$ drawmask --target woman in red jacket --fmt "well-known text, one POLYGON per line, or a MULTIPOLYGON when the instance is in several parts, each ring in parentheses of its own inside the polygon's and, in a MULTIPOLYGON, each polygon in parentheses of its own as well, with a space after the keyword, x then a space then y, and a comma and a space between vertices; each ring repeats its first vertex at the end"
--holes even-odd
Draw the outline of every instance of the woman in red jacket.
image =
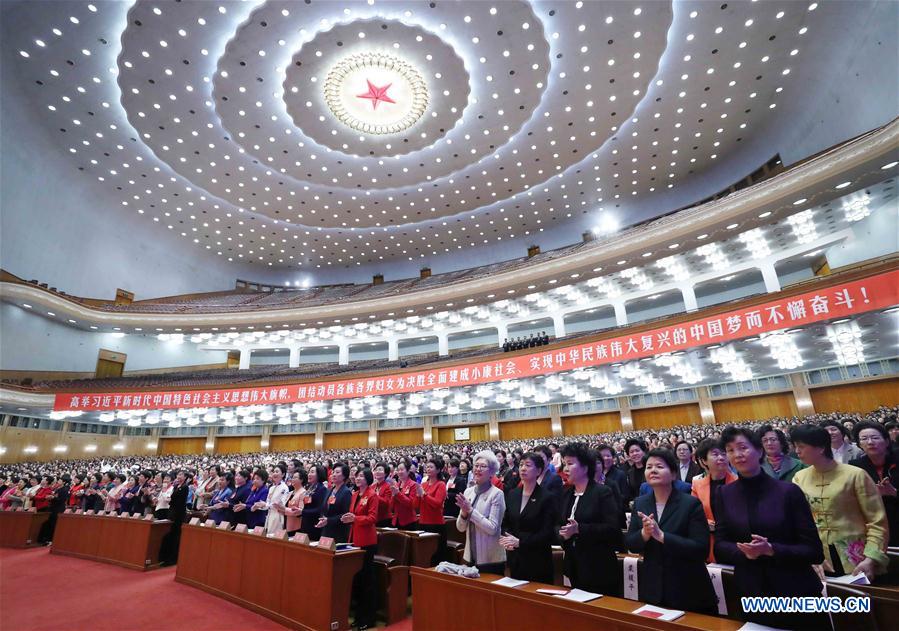
POLYGON ((40 486, 33 499, 33 507, 39 512, 46 512, 50 510, 49 505, 50 500, 53 494, 52 485, 55 479, 51 476, 45 476, 41 479, 40 486))
POLYGON ((397 482, 391 481, 390 489, 392 494, 391 503, 391 511, 393 515, 393 525, 404 530, 418 530, 418 523, 417 510, 419 506, 419 497, 420 489, 417 483, 409 477, 409 471, 411 464, 408 458, 402 458, 396 467, 397 482))
POLYGON ((385 462, 378 462, 375 466, 373 472, 374 479, 373 490, 379 499, 378 508, 378 519, 376 525, 379 527, 391 526, 391 503, 392 495, 388 481, 391 470, 390 465, 385 462))
POLYGON ((366 629, 375 627, 377 606, 373 560, 377 547, 377 536, 376 525, 378 514, 379 498, 372 487, 373 475, 369 468, 358 470, 355 479, 357 490, 353 492, 349 512, 340 517, 342 523, 351 524, 349 542, 365 551, 362 567, 353 580, 353 593, 356 599, 355 628, 366 629))
POLYGON ((446 484, 438 478, 444 464, 442 459, 434 457, 427 461, 425 468, 426 478, 419 487, 420 501, 420 523, 422 530, 440 534, 440 542, 437 550, 433 556, 430 565, 435 566, 444 558, 445 554, 447 536, 443 512, 443 508, 447 493, 446 484))

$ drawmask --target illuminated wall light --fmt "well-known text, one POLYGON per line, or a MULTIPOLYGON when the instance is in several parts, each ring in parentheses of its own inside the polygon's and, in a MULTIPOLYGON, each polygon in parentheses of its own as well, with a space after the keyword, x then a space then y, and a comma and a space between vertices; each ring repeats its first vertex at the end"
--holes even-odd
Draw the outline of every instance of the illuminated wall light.
POLYGON ((767 257, 771 254, 771 250, 762 230, 758 228, 756 228, 740 234, 738 238, 744 245, 750 253, 753 259, 762 259, 767 257))
POLYGON ((695 251, 705 259, 706 264, 707 264, 717 271, 722 271, 728 269, 730 264, 727 258, 716 243, 710 243, 701 246, 695 251))
POLYGON ((777 363, 780 369, 791 370, 802 366, 804 363, 798 348, 788 334, 780 332, 775 333, 763 334, 760 338, 760 342, 769 349, 770 353, 777 363))
POLYGON ((833 347, 833 351, 837 358, 837 362, 841 365, 857 365, 865 362, 864 345, 861 339, 862 333, 856 321, 843 323, 827 327, 827 337, 833 347))
POLYGON ((808 243, 815 240, 819 237, 814 221, 814 213, 810 210, 806 210, 786 218, 790 225, 795 237, 799 243, 808 243))
POLYGON ((753 378, 752 370, 742 357, 740 356, 732 345, 720 347, 710 350, 709 357, 712 362, 718 364, 721 370, 728 373, 730 377, 734 381, 747 381, 753 378))
POLYGON ((63 453, 67 451, 68 450, 68 446, 64 445, 58 445, 53 448, 53 452, 59 453, 63 453))
POLYGON ((37 452, 38 451, 38 447, 33 445, 30 445, 23 448, 23 453, 28 454, 33 454, 37 452))
POLYGON ((681 281, 688 280, 691 276, 690 272, 684 264, 680 256, 669 256, 658 260, 655 265, 670 277, 677 281, 681 281))
POLYGON ((867 217, 871 214, 870 205, 870 198, 867 195, 850 200, 843 205, 843 209, 845 214, 845 219, 850 222, 854 222, 859 221, 867 217))
POLYGON ((97 445, 95 444, 84 445, 84 451, 90 453, 96 452, 97 450, 97 445))
POLYGON ((629 268, 620 272, 621 277, 626 279, 633 285, 642 291, 648 290, 654 288, 654 283, 645 273, 641 268, 629 268))

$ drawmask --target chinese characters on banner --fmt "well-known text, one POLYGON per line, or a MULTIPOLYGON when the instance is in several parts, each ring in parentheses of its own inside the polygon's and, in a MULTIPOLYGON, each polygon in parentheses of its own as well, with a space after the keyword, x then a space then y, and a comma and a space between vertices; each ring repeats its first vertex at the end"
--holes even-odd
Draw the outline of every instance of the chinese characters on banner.
POLYGON ((206 407, 224 407, 265 404, 277 404, 396 394, 481 384, 509 379, 535 376, 632 360, 717 343, 723 343, 761 334, 891 307, 899 304, 899 271, 891 271, 879 275, 667 327, 544 351, 434 369, 363 378, 267 387, 183 391, 56 394, 54 411, 85 411, 206 407))

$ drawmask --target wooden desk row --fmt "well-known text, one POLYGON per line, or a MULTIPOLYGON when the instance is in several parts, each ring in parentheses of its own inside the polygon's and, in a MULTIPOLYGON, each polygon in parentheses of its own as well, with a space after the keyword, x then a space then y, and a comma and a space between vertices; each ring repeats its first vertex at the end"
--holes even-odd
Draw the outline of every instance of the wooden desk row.
POLYGON ((606 631, 697 629, 705 631, 730 631, 740 628, 743 622, 688 612, 676 621, 668 622, 639 616, 631 613, 643 603, 607 596, 585 603, 579 603, 536 592, 538 588, 559 588, 555 586, 531 582, 515 589, 490 583, 502 577, 498 575, 483 574, 477 580, 439 573, 435 569, 411 568, 413 588, 413 629, 434 631, 456 629, 490 629, 513 628, 519 631, 543 631, 551 623, 552 628, 569 629, 602 629, 606 631))
POLYGON ((147 520, 140 518, 82 514, 65 512, 59 515, 51 549, 51 553, 111 563, 138 570, 148 570, 159 566, 159 554, 162 541, 171 528, 171 520, 147 520))
POLYGON ((41 512, 17 510, 0 511, 0 547, 21 548, 38 545, 38 539, 41 529, 50 517, 50 512, 41 512))
POLYGON ((353 576, 361 569, 364 552, 360 550, 336 552, 286 540, 189 524, 183 526, 175 580, 229 600, 289 627, 325 631, 335 631, 349 628, 349 609, 353 576))

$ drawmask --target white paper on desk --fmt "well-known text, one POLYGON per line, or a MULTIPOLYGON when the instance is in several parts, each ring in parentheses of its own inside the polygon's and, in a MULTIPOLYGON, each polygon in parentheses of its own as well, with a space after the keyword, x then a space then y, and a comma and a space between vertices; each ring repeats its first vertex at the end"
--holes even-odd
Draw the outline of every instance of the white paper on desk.
POLYGON ((861 573, 855 576, 848 574, 838 577, 827 577, 827 582, 846 585, 871 585, 865 574, 861 573))
POLYGON ((646 617, 664 621, 672 621, 681 617, 686 613, 681 610, 666 609, 647 604, 635 609, 632 613, 646 617))
POLYGON ((736 631, 783 631, 782 629, 774 627, 767 626, 756 623, 751 622, 747 622, 736 631))
POLYGON ((387 526, 380 528, 380 530, 389 531, 395 531, 399 529, 395 527, 385 527, 387 526))
POLYGON ((439 533, 423 531, 415 531, 418 535, 419 537, 438 536, 439 536, 439 533))
POLYGON ((588 592, 576 588, 571 590, 565 595, 557 595, 556 597, 577 602, 584 603, 602 597, 602 594, 588 592))
POLYGON ((408 532, 412 534, 416 534, 420 535, 425 534, 426 531, 420 530, 409 530, 405 532, 408 532))
POLYGON ((568 592, 568 590, 552 589, 540 588, 535 591, 538 593, 560 596, 566 595, 568 592))
POLYGON ((505 577, 491 582, 495 584, 512 588, 521 586, 526 584, 530 581, 520 580, 514 579, 510 577, 505 577))

